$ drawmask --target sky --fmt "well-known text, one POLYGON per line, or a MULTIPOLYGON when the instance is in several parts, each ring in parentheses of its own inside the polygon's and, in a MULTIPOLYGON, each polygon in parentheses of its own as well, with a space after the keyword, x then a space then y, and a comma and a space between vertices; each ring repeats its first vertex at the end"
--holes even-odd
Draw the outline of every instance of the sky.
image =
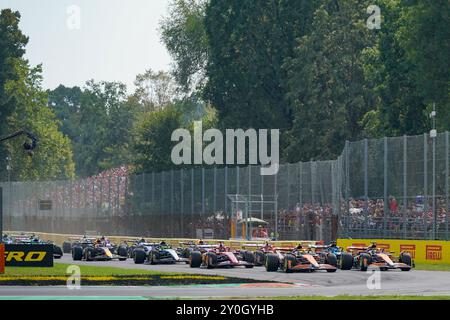
POLYGON ((66 86, 83 86, 86 81, 92 79, 99 81, 119 81, 126 84, 129 92, 134 88, 133 82, 137 74, 143 73, 148 69, 169 71, 172 60, 160 39, 158 30, 161 19, 167 15, 169 0, 0 0, 0 9, 10 8, 21 13, 20 27, 23 33, 29 37, 25 58, 29 60, 32 66, 43 63, 43 89, 53 89, 62 84, 66 86))

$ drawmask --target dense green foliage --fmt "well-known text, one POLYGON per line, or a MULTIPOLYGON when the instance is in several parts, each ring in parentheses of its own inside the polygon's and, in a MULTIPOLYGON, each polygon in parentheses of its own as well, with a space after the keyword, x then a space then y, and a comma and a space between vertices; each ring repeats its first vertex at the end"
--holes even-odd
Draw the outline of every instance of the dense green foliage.
POLYGON ((35 134, 39 140, 39 145, 32 157, 25 153, 22 146, 25 138, 18 138, 4 142, 0 148, 0 174, 4 181, 8 174, 5 161, 7 157, 11 159, 9 163, 11 169, 10 174, 11 180, 62 179, 71 178, 75 175, 70 140, 59 131, 57 119, 52 111, 47 105, 47 93, 41 89, 41 66, 32 68, 23 57, 28 39, 21 32, 18 26, 20 14, 6 9, 1 11, 0 18, 0 135, 4 136, 20 130, 26 130, 35 134))
POLYGON ((174 142, 170 141, 172 130, 182 127, 192 130, 193 120, 204 119, 204 128, 281 129, 281 160, 290 162, 334 158, 342 151, 345 141, 408 134, 421 134, 431 128, 429 114, 434 102, 438 111, 437 124, 439 131, 450 130, 450 2, 446 0, 379 0, 374 3, 368 0, 172 0, 168 14, 161 22, 161 37, 174 61, 171 73, 148 70, 136 76, 135 90, 129 94, 122 83, 87 81, 83 87, 66 88, 62 86, 44 93, 40 86, 40 67, 31 68, 23 57, 28 39, 17 26, 21 15, 3 9, 0 21, 0 127, 2 136, 14 129, 26 127, 39 133, 42 148, 34 159, 24 157, 16 143, 0 146, 0 172, 5 176, 5 157, 12 154, 15 178, 42 178, 71 177, 74 173, 73 155, 76 176, 88 176, 124 164, 132 164, 136 171, 160 171, 174 168, 169 156, 174 142), (368 28, 367 21, 374 18, 368 7, 373 4, 379 5, 381 12, 380 28, 368 28))

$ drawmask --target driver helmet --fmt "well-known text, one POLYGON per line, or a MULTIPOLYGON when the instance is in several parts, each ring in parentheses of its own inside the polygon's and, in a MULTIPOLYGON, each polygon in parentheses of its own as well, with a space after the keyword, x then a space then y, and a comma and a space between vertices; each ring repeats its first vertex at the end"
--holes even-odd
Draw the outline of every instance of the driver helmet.
POLYGON ((167 245, 165 241, 164 240, 160 242, 161 247, 162 246, 166 246, 167 245))
POLYGON ((337 242, 336 241, 332 241, 330 244, 331 247, 336 247, 337 246, 337 242))
POLYGON ((300 250, 303 249, 302 244, 301 243, 297 245, 296 250, 300 250))
POLYGON ((147 241, 143 238, 141 238, 139 242, 141 243, 145 243, 147 241))
POLYGON ((199 245, 204 245, 204 241, 201 239, 199 239, 197 243, 199 245))

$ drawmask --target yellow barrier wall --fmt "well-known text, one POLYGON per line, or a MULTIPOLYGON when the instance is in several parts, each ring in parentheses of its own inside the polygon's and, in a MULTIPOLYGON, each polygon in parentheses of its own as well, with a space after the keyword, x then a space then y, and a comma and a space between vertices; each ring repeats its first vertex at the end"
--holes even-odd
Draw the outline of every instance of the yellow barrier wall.
POLYGON ((376 241, 378 247, 383 248, 391 252, 396 256, 398 256, 400 252, 404 251, 410 253, 414 261, 418 263, 435 264, 450 264, 450 241, 413 240, 402 240, 380 239, 337 239, 338 246, 345 248, 349 246, 367 246, 376 241))

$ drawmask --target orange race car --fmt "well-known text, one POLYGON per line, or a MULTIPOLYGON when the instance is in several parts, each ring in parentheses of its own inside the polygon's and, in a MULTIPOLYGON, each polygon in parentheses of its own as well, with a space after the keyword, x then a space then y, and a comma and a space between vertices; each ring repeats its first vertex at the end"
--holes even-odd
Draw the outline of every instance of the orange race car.
POLYGON ((340 268, 343 270, 358 269, 365 272, 371 266, 378 267, 382 272, 391 269, 399 269, 402 271, 410 271, 414 264, 410 254, 406 252, 401 252, 397 260, 392 253, 377 247, 376 243, 374 243, 368 247, 363 247, 351 246, 347 248, 347 252, 342 253, 340 261, 340 268))

